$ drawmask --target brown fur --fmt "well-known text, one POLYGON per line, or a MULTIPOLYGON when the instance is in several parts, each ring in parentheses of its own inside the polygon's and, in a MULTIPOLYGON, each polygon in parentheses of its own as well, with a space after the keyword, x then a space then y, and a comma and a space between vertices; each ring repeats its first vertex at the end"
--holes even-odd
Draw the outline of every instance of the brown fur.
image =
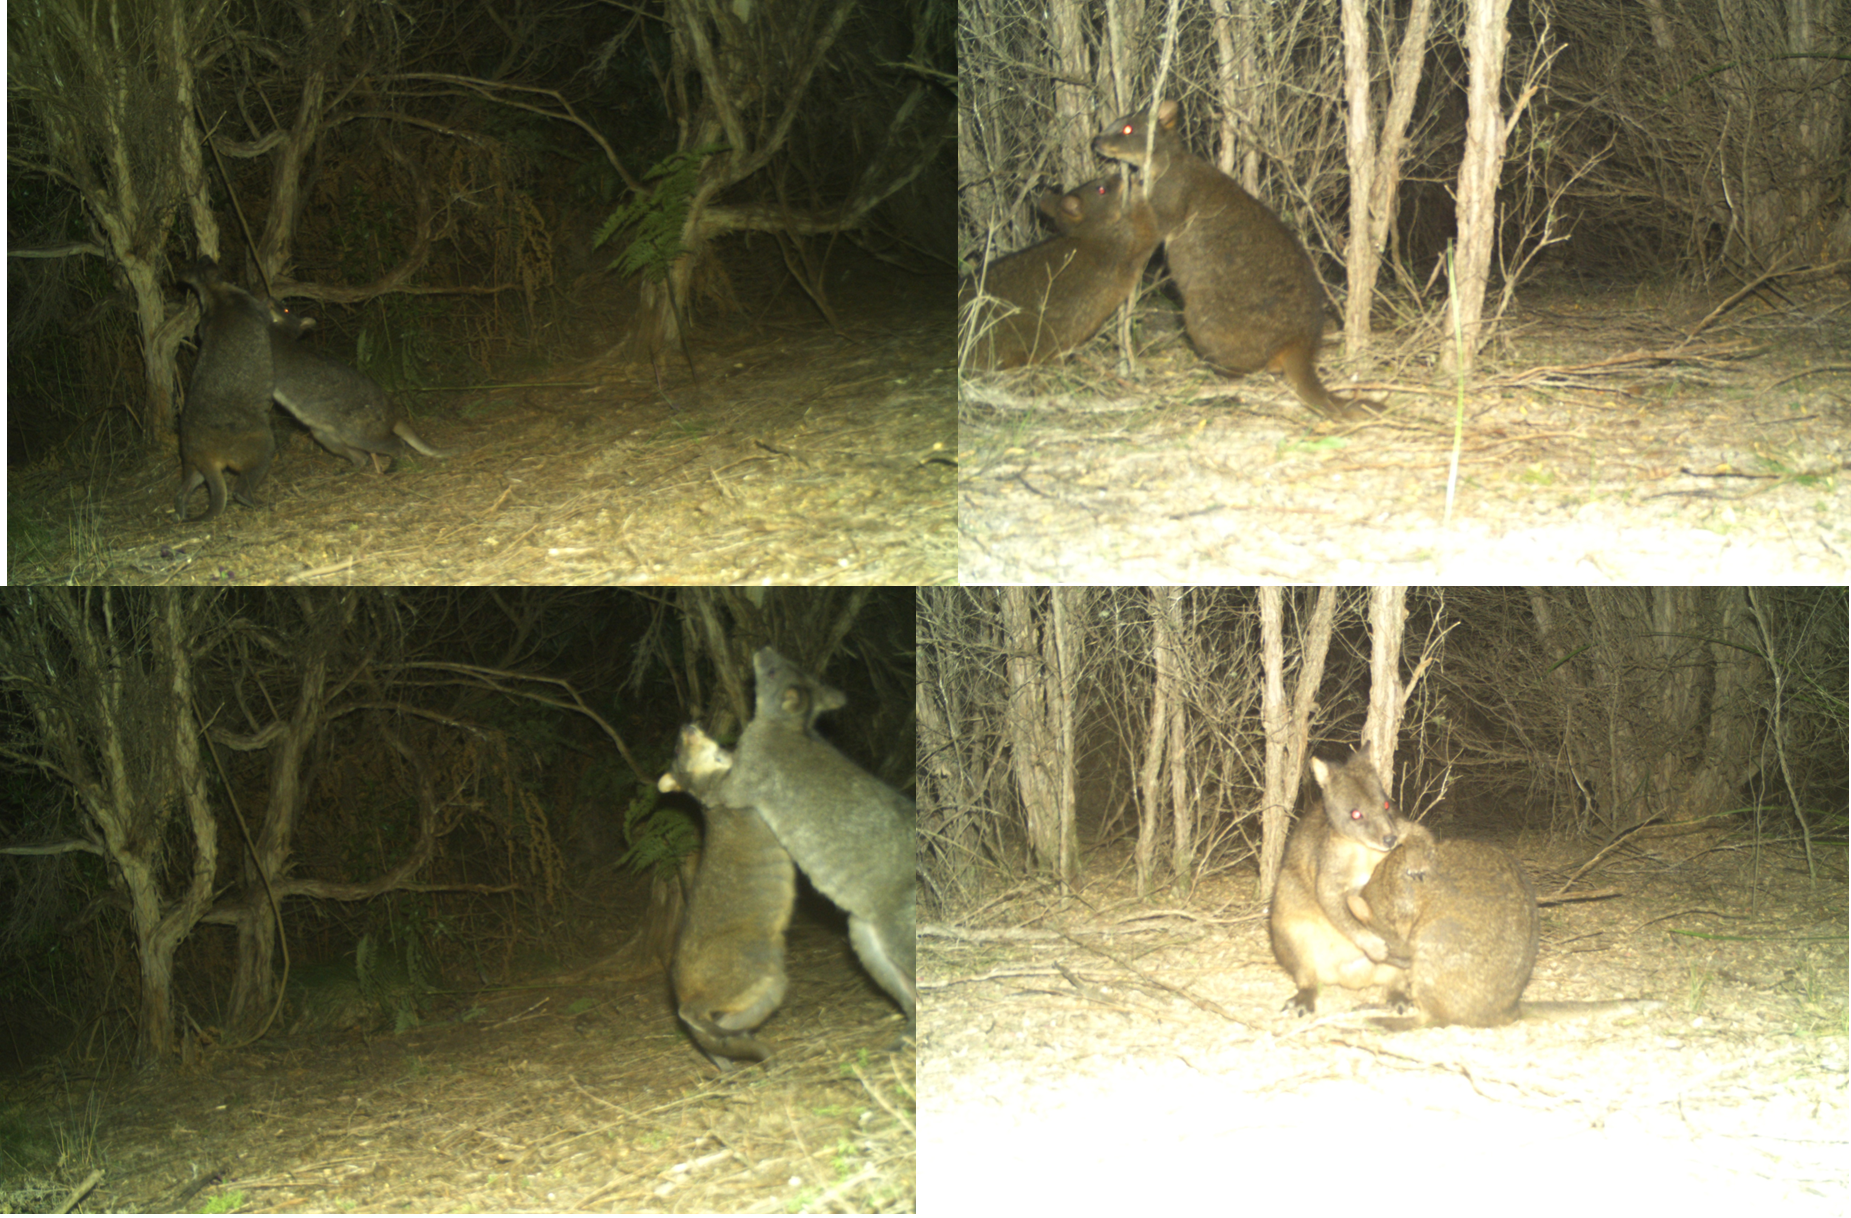
POLYGON ((1187 332, 1202 357, 1224 373, 1239 375, 1264 370, 1282 373, 1299 398, 1319 414, 1344 419, 1368 417, 1354 402, 1336 397, 1319 381, 1314 365, 1324 326, 1324 295, 1302 245, 1273 212, 1212 165, 1189 153, 1177 128, 1180 106, 1168 99, 1157 107, 1154 147, 1145 155, 1150 123, 1147 113, 1129 114, 1093 142, 1098 154, 1138 165, 1163 237, 1169 270, 1183 296, 1187 332))
POLYGON ((432 458, 448 458, 456 453, 429 447, 403 417, 392 397, 371 377, 298 341, 302 333, 314 326, 314 319, 296 315, 274 301, 270 302, 270 337, 276 401, 298 418, 324 448, 359 468, 385 456, 388 467, 392 458, 414 450, 432 458))
POLYGON ((715 1064, 726 1070, 734 1059, 765 1061, 771 1051, 751 1033, 780 1005, 787 983, 783 962, 784 939, 795 894, 793 863, 757 812, 710 802, 732 759, 695 724, 684 726, 674 771, 660 779, 661 790, 686 790, 703 800, 707 832, 675 955, 672 978, 682 1020, 715 1064))
POLYGON ((178 277, 197 291, 203 310, 199 352, 179 422, 179 442, 183 482, 176 498, 176 518, 185 523, 187 500, 202 483, 208 488, 209 506, 199 521, 221 513, 228 497, 227 470, 238 476, 229 496, 249 507, 256 507, 255 495, 273 458, 275 449, 270 417, 271 379, 267 307, 253 296, 225 281, 212 258, 179 269, 178 277))
POLYGON ((1313 757, 1310 766, 1323 795, 1321 801, 1304 809, 1288 840, 1284 862, 1273 894, 1269 920, 1273 948, 1278 961, 1299 987, 1286 1008, 1310 1015, 1315 1009, 1318 988, 1332 983, 1356 990, 1383 984, 1398 989, 1404 976, 1382 934, 1356 919, 1347 898, 1364 886, 1378 863, 1394 848, 1404 827, 1383 790, 1367 744, 1339 767, 1313 757))
POLYGON ((1133 290, 1158 241, 1155 217, 1142 198, 1127 199, 1124 179, 1113 177, 1093 181, 1064 195, 1048 195, 1040 208, 1053 219, 1061 235, 990 263, 981 281, 982 293, 994 302, 979 301, 976 279, 960 290, 960 309, 978 308, 978 333, 970 364, 984 371, 1050 361, 1089 340, 1133 290))
POLYGON ((1360 893, 1349 898, 1353 913, 1381 933, 1392 952, 1409 960, 1408 994, 1424 1025, 1498 1026, 1519 1016, 1519 999, 1530 977, 1538 945, 1539 920, 1533 887, 1521 863, 1506 851, 1487 844, 1461 841, 1437 843, 1424 826, 1408 824, 1399 845, 1384 858, 1360 893))
POLYGON ((1499 1026, 1515 1020, 1548 1021, 1594 1016, 1635 1015, 1662 1008, 1665 1003, 1649 1000, 1519 1002, 1532 971, 1539 938, 1539 918, 1533 887, 1521 862, 1508 852, 1487 844, 1459 841, 1438 842, 1423 826, 1409 824, 1400 845, 1383 860, 1361 892, 1348 898, 1354 914, 1380 931, 1394 953, 1409 958, 1409 999, 1415 1008, 1414 1016, 1374 1019, 1373 1024, 1394 1030, 1440 1025, 1499 1026))

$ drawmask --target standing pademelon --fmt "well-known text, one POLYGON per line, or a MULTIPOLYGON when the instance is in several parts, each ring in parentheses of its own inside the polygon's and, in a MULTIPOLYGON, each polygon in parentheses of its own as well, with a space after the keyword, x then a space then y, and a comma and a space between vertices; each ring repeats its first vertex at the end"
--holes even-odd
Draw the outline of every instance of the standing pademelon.
POLYGON ((916 1026, 916 879, 917 817, 913 801, 852 762, 810 730, 817 715, 846 705, 841 692, 809 675, 768 646, 755 653, 756 710, 737 745, 733 763, 715 797, 729 806, 755 809, 818 890, 849 914, 849 936, 859 958, 875 981, 898 1002, 906 1017, 906 1037, 912 1037, 916 1026))
POLYGON ((1408 994, 1423 1025, 1499 1026, 1520 1017, 1519 999, 1530 978, 1538 946, 1539 916, 1533 886, 1522 864, 1508 852, 1489 844, 1461 841, 1437 842, 1424 826, 1408 824, 1399 845, 1382 861, 1361 891, 1348 900, 1353 914, 1381 933, 1393 954, 1408 958, 1408 994))
POLYGON ((673 770, 659 779, 660 791, 686 790, 702 802, 706 829, 700 863, 677 942, 671 975, 681 1018, 714 1065, 729 1070, 733 1059, 764 1061, 771 1051, 751 1033, 775 1011, 785 994, 784 939, 795 895, 794 867, 790 857, 755 810, 729 807, 717 801, 717 789, 731 766, 733 758, 694 723, 683 727, 673 770))
POLYGON ((255 495, 273 459, 275 447, 270 418, 272 375, 267 308, 249 293, 225 281, 214 259, 206 256, 177 270, 177 278, 193 287, 201 302, 200 349, 178 424, 182 483, 175 502, 176 519, 185 523, 188 499, 202 483, 208 489, 209 505, 199 522, 219 515, 229 497, 254 509, 255 495), (227 470, 236 474, 236 482, 228 484, 227 470))
POLYGON ((1404 980, 1404 970, 1390 962, 1390 947, 1382 935, 1356 918, 1347 899, 1364 887, 1377 865, 1395 847, 1405 826, 1385 793, 1373 762, 1371 746, 1367 743, 1340 766, 1313 757, 1309 764, 1322 792, 1321 807, 1307 807, 1289 837, 1283 864, 1272 898, 1269 921, 1274 956, 1299 987, 1286 1009, 1309 1015, 1315 1010, 1318 988, 1334 983, 1355 990, 1384 984, 1397 992, 1404 980))
POLYGON ((1314 364, 1324 329, 1324 295, 1312 265, 1299 239, 1268 208, 1215 166, 1190 153, 1179 131, 1180 105, 1167 99, 1150 112, 1129 114, 1093 141, 1097 154, 1139 166, 1163 240, 1168 266, 1183 299, 1187 333, 1204 360, 1226 374, 1241 375, 1265 369, 1283 374, 1298 397, 1318 414, 1337 419, 1367 418, 1358 402, 1335 396, 1318 379, 1314 364))

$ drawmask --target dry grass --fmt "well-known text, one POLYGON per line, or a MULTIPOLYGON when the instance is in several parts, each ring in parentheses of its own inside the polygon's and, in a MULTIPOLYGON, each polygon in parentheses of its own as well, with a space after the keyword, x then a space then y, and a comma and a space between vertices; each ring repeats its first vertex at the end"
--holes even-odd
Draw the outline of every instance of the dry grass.
POLYGON ((655 374, 605 354, 551 367, 534 383, 466 392, 416 419, 428 443, 460 452, 452 460, 404 459, 393 474, 352 473, 301 433, 286 438, 254 511, 233 503, 218 519, 174 523, 175 462, 164 452, 113 483, 59 470, 13 471, 13 582, 278 584, 942 583, 955 581, 955 367, 952 289, 891 276, 838 303, 846 333, 835 334, 810 310, 791 308, 783 320, 737 324, 694 344, 702 380, 691 384, 685 363, 655 374))
POLYGON ((719 1074, 678 1029, 662 974, 633 978, 535 976, 520 986, 466 995, 415 1032, 272 1037, 244 1050, 207 1050, 190 1068, 169 1074, 13 1084, 0 1102, 3 1117, 78 1134, 57 1164, 0 1159, 0 1179, 20 1204, 52 1204, 99 1165, 105 1177, 81 1206, 86 1211, 316 1212, 909 1212, 915 1207, 914 1054, 883 1052, 899 1026, 899 1014, 856 966, 841 926, 799 920, 791 942, 791 995, 763 1032, 775 1055, 766 1063, 719 1074))

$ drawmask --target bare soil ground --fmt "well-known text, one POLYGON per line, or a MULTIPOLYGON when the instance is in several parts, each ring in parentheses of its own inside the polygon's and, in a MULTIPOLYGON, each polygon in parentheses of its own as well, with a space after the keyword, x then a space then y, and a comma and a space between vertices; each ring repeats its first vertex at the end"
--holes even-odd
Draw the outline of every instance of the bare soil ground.
MULTIPOLYGON (((1618 889, 1617 897, 1542 908, 1543 943, 1526 1000, 1646 998, 1667 1003, 1645 1016, 1389 1033, 1346 1008, 1371 996, 1327 991, 1315 1020, 1281 1014, 1293 986, 1272 958, 1252 867, 1208 879, 1180 909, 1134 897, 1128 851, 1110 847, 1087 864, 1096 879, 1065 904, 1051 891, 1018 891, 992 902, 976 927, 922 928, 921 1117, 928 1173, 920 1193, 924 1212, 1022 1214, 1345 1211, 1381 1216, 1764 1213, 1838 1215, 1848 1208, 1845 890, 1841 845, 1825 848, 1830 877, 1812 881, 1795 847, 1677 841, 1616 851, 1579 880, 1576 891, 1618 889)), ((1514 843, 1546 897, 1591 852, 1514 843)))
MULTIPOLYGON (((281 450, 253 510, 233 503, 216 519, 175 523, 176 456, 163 451, 113 481, 54 465, 9 472, 10 557, 12 582, 296 584, 949 583, 956 575, 954 284, 900 273, 863 258, 848 282, 833 274, 832 297, 843 331, 834 332, 791 282, 743 315, 711 322, 693 338, 699 384, 680 358, 657 374, 610 353, 620 316, 590 304, 577 310, 583 354, 418 408, 416 426, 428 444, 461 452, 450 460, 401 459, 393 473, 354 472, 280 417, 281 450)), ((207 508, 203 489, 190 504, 195 516, 207 508)))
POLYGON ((95 1079, 50 1072, 0 1085, 0 1210, 52 1210, 95 1169, 104 1172, 80 1212, 538 1212, 761 1213, 910 1212, 915 1206, 913 1054, 882 1051, 900 1033, 900 1014, 856 965, 843 929, 798 919, 792 926, 789 996, 762 1032, 775 1051, 770 1061, 719 1074, 676 1024, 665 977, 536 976, 520 987, 459 996, 455 1008, 411 1032, 268 1037, 250 1048, 209 1050, 190 1067, 168 1074, 95 1079))
MULTIPOLYGON (((1359 424, 1321 423, 1270 373, 1228 382, 1204 368, 1179 331, 1159 341, 1136 383, 1111 371, 1114 349, 1102 338, 1058 366, 966 379, 961 392, 960 571, 963 583, 1443 582, 1457 579, 1572 583, 1717 581, 1754 571, 1778 582, 1845 581, 1851 568, 1851 294, 1837 277, 1754 294, 1698 328, 1723 299, 1658 287, 1601 287, 1562 281, 1525 288, 1466 397, 1457 494, 1446 517, 1456 395, 1426 379, 1432 353, 1406 361, 1394 380, 1360 386, 1389 406, 1383 417, 1359 424)), ((1329 343, 1321 367, 1327 384, 1350 386, 1329 343)), ((1139 319, 1161 323, 1167 302, 1147 299, 1139 319)))

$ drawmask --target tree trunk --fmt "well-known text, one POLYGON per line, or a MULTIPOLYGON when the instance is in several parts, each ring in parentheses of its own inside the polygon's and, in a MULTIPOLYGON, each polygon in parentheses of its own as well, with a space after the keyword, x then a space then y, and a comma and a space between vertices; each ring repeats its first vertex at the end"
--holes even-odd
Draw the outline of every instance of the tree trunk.
POLYGON ((1503 162, 1508 127, 1499 102, 1508 42, 1507 19, 1510 0, 1467 0, 1467 123, 1464 153, 1458 176, 1457 210, 1458 241, 1451 301, 1453 323, 1441 350, 1440 371, 1443 376, 1469 376, 1482 341, 1482 317, 1492 251, 1497 235, 1497 187, 1503 162))

